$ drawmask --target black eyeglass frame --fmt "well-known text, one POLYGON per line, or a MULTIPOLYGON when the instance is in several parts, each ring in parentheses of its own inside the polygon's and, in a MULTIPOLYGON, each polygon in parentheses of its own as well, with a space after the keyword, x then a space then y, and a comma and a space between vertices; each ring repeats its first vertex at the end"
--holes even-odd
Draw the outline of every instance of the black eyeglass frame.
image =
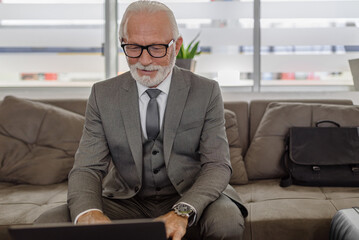
POLYGON ((137 58, 141 57, 142 54, 144 49, 146 49, 149 55, 154 58, 162 58, 166 56, 168 51, 168 48, 174 43, 174 39, 173 39, 167 44, 153 44, 144 46, 136 44, 121 44, 121 46, 126 56, 132 58, 137 58), (153 47, 151 46, 162 46, 166 47, 166 50, 164 55, 160 57, 153 56, 151 53, 152 52, 148 50, 149 47, 153 47), (140 54, 136 57, 129 56, 126 52, 125 47, 130 45, 131 46, 136 46, 141 48, 141 50, 140 54))

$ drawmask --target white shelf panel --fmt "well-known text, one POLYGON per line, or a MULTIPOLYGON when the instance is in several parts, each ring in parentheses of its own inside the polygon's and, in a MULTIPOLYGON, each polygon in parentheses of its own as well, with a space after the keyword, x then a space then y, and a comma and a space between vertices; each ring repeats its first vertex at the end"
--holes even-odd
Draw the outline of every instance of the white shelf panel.
POLYGON ((197 59, 196 68, 196 72, 210 72, 227 71, 231 71, 235 70, 241 72, 253 72, 253 56, 249 55, 232 55, 210 54, 202 54, 195 59, 197 59))
POLYGON ((261 2, 261 17, 264 18, 359 18, 359 1, 288 1, 286 2, 282 1, 277 2, 261 2))
POLYGON ((262 72, 333 72, 350 71, 348 60, 351 59, 359 58, 359 53, 349 54, 328 55, 322 54, 324 55, 263 55, 261 60, 262 66, 262 72))
POLYGON ((54 88, 63 87, 71 87, 77 88, 86 87, 90 87, 95 83, 93 82, 71 82, 51 81, 32 81, 26 80, 28 81, 0 81, 0 88, 6 87, 7 88, 18 88, 27 87, 31 88, 44 87, 54 88))
POLYGON ((353 81, 349 80, 262 80, 261 82, 262 86, 342 86, 344 85, 351 86, 353 85, 353 81))
POLYGON ((345 27, 341 28, 302 28, 290 29, 280 28, 262 29, 261 42, 262 40, 262 46, 273 45, 359 45, 359 28, 351 27, 345 27))
POLYGON ((35 72, 53 72, 57 73, 62 72, 104 72, 104 57, 99 54, 49 54, 0 54, 0 64, 2 72, 26 72, 30 73, 35 72))
MULTIPOLYGON (((279 2, 261 2, 262 11, 261 16, 263 18, 358 18, 359 1, 293 1, 285 2, 281 1, 279 2)), ((0 19, 103 19, 104 15, 103 4, 22 4, 20 9, 18 4, 0 4, 0 19)), ((232 2, 188 3, 176 3, 170 2, 166 3, 175 13, 176 18, 181 19, 205 18, 212 19, 228 19, 253 18, 253 2, 232 2)), ((118 7, 119 9, 119 17, 120 19, 129 3, 120 3, 118 7)))
POLYGON ((42 29, 36 28, 31 29, 29 28, 12 28, 14 29, 6 28, 0 29, 0 46, 3 47, 101 47, 101 45, 104 41, 104 28, 87 28, 71 29, 61 28, 57 29, 49 28, 42 29))
POLYGON ((104 19, 104 9, 103 4, 20 4, 0 4, 0 19, 64 19, 104 19))

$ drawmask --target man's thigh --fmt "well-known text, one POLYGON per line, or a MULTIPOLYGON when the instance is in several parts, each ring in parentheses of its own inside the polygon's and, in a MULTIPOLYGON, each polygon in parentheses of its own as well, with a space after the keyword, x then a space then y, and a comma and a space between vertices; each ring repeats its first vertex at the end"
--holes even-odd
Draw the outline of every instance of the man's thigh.
POLYGON ((222 194, 218 199, 209 205, 204 211, 196 226, 192 227, 188 230, 188 239, 196 239, 191 236, 196 235, 200 235, 202 240, 203 239, 209 240, 213 239, 217 239, 235 240, 242 239, 244 228, 244 219, 239 209, 235 203, 229 198, 222 194))
POLYGON ((175 196, 164 197, 160 199, 143 199, 136 197, 129 199, 111 199, 103 198, 103 210, 105 214, 112 220, 128 219, 149 218, 155 218, 165 214, 170 211, 172 207, 180 197, 177 195, 173 195, 175 196))
MULTIPOLYGON (((104 197, 102 198, 103 204, 103 213, 107 216, 112 220, 128 219, 149 218, 155 218, 166 213, 171 210, 171 208, 175 202, 180 198, 177 195, 166 198, 161 199, 156 201, 152 200, 143 200, 135 197, 130 199, 117 200, 113 199, 109 199, 104 197)), ((50 223, 71 222, 71 218, 67 203, 58 207, 48 210, 41 215, 38 219, 36 219, 35 223, 50 223)))
MULTIPOLYGON (((104 214, 108 216, 112 220, 128 219, 143 218, 148 218, 148 213, 144 207, 142 207, 140 203, 134 199, 122 200, 112 200, 102 197, 103 205, 103 210, 104 214)), ((71 222, 71 218, 67 203, 58 207, 53 208, 43 213, 40 217, 36 219, 35 223, 52 223, 71 222)))
POLYGON ((137 200, 133 198, 129 199, 123 199, 119 200, 115 199, 108 199, 103 197, 103 210, 104 214, 110 218, 112 220, 130 219, 145 218, 149 218, 148 213, 141 203, 137 201, 137 200))

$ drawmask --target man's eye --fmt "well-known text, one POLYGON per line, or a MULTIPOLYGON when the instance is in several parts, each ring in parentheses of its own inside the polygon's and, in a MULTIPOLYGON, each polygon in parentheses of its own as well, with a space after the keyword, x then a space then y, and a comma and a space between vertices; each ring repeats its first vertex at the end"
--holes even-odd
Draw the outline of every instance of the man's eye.
POLYGON ((129 46, 131 45, 127 46, 127 49, 130 50, 140 50, 141 48, 137 46, 129 46))
POLYGON ((163 46, 151 46, 151 50, 158 51, 163 50, 163 46))

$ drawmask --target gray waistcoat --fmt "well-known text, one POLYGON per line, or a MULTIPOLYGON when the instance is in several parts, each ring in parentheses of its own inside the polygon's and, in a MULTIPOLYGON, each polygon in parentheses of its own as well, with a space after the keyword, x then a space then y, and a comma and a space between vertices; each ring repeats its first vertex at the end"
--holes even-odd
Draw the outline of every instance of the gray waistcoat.
POLYGON ((142 187, 138 195, 139 197, 144 198, 152 197, 158 198, 175 194, 177 193, 171 182, 168 177, 163 154, 163 131, 160 131, 159 135, 155 141, 147 140, 142 137, 143 141, 143 172, 142 187))

